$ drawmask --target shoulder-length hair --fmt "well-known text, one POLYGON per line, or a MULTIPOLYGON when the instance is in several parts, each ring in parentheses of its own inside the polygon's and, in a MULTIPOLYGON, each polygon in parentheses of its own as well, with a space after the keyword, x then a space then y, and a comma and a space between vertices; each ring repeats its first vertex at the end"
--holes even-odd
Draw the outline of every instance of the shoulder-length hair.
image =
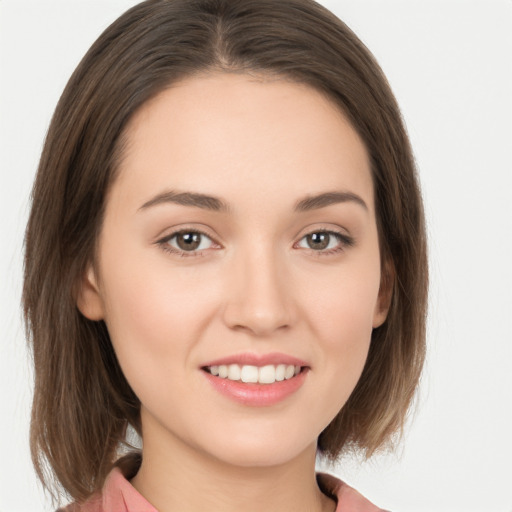
POLYGON ((39 478, 48 485, 47 464, 68 495, 81 502, 99 489, 116 460, 129 424, 140 433, 140 403, 122 374, 104 322, 92 322, 79 313, 75 300, 77 283, 94 256, 109 187, 113 183, 123 151, 123 134, 129 120, 144 103, 178 80, 208 71, 253 72, 289 79, 318 89, 337 105, 364 141, 370 157, 384 279, 393 290, 387 322, 374 330, 365 369, 350 399, 318 439, 318 450, 332 460, 349 447, 360 448, 368 457, 401 430, 420 376, 425 350, 425 322, 427 295, 427 258, 423 209, 413 157, 397 103, 383 74, 370 52, 346 25, 326 9, 310 0, 148 0, 130 9, 105 30, 84 57, 70 79, 58 103, 48 131, 32 193, 32 206, 26 233, 23 303, 26 327, 35 363, 35 386, 31 425, 31 451, 39 478))

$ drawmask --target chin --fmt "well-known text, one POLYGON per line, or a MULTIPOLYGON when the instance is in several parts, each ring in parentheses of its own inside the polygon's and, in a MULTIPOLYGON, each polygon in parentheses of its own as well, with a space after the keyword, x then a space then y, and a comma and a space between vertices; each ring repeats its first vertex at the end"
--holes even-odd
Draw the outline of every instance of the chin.
POLYGON ((258 436, 237 436, 228 440, 224 449, 219 449, 219 444, 210 452, 215 458, 233 466, 248 468, 269 467, 283 465, 310 452, 313 459, 316 454, 316 450, 317 440, 305 442, 298 439, 293 439, 288 431, 281 436, 267 436, 263 434, 258 436))

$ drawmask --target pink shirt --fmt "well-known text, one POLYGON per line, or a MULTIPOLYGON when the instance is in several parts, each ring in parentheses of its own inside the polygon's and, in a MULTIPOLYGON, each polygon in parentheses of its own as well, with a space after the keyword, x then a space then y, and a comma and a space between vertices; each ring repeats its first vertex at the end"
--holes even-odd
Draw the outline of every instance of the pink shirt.
MULTIPOLYGON (((77 504, 70 504, 60 512, 158 512, 131 484, 124 476, 119 468, 114 468, 107 478, 101 496, 91 499, 81 506, 77 504)), ((386 512, 371 503, 358 492, 332 475, 320 473, 317 476, 321 488, 334 498, 337 502, 336 512, 386 512)))

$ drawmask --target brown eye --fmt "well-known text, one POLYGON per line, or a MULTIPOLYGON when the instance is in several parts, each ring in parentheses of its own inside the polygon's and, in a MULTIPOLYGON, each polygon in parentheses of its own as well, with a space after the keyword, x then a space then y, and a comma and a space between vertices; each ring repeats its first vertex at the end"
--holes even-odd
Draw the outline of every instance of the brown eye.
POLYGON ((333 231, 322 230, 307 234, 299 241, 298 246, 301 248, 309 249, 319 254, 324 254, 326 255, 342 251, 354 244, 354 240, 350 236, 333 231))
POLYGON ((175 235, 178 248, 185 251, 189 251, 196 250, 200 246, 202 235, 199 233, 190 232, 188 233, 180 233, 175 235))
POLYGON ((323 250, 327 248, 329 244, 331 236, 333 236, 328 233, 321 232, 317 233, 313 233, 306 236, 307 243, 311 249, 319 250, 323 250))
POLYGON ((180 231, 174 233, 159 241, 159 244, 171 252, 192 255, 200 254, 201 250, 210 249, 213 244, 211 238, 204 233, 196 231, 180 231))

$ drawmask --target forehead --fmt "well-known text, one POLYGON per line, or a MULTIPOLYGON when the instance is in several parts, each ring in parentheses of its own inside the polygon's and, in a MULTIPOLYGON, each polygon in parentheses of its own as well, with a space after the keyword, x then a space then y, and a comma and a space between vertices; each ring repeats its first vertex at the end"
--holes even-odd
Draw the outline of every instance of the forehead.
POLYGON ((120 186, 128 185, 140 197, 148 197, 169 187, 194 190, 215 195, 239 195, 240 189, 252 191, 243 201, 259 201, 279 195, 285 201, 308 191, 312 194, 342 187, 364 196, 369 205, 374 201, 369 161, 363 142, 337 106, 313 87, 281 79, 271 79, 240 74, 210 74, 187 79, 166 89, 142 106, 131 120, 126 130, 127 145, 120 169, 120 186))

